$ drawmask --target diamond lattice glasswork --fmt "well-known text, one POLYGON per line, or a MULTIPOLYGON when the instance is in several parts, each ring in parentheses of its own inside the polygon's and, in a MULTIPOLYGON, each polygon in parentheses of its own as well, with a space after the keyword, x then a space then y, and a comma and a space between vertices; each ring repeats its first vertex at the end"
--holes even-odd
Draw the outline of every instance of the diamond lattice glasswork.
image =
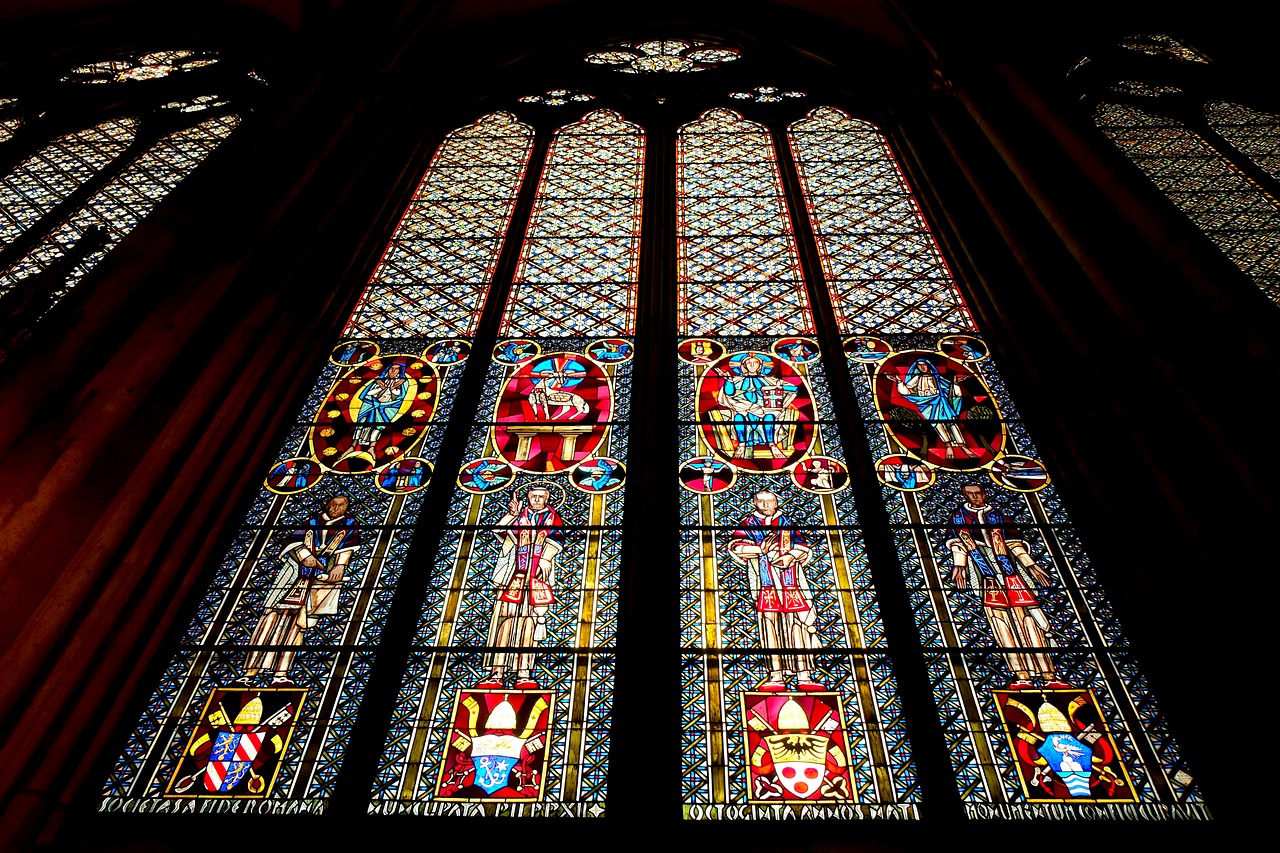
POLYGON ((71 216, 29 253, 0 275, 0 292, 13 286, 19 281, 46 269, 70 247, 80 240, 88 229, 96 226, 102 228, 107 238, 106 243, 86 256, 67 276, 63 285, 52 292, 52 299, 59 299, 147 215, 164 197, 196 168, 239 124, 238 116, 228 115, 209 119, 197 125, 166 135, 87 201, 82 209, 71 216))
POLYGON ((507 113, 493 113, 454 133, 439 149, 349 323, 346 335, 377 337, 406 335, 471 336, 477 322, 532 144, 533 130, 507 113))
MULTIPOLYGON (((1280 303, 1280 204, 1235 165, 1224 159, 1197 134, 1177 120, 1116 103, 1102 103, 1095 110, 1095 122, 1126 156, 1136 165, 1272 300, 1280 303)), ((1217 109, 1212 114, 1241 116, 1238 111, 1217 109)), ((1227 132, 1238 139, 1245 134, 1227 125, 1227 132)))
POLYGON ((782 196, 778 161, 767 128, 719 108, 680 129, 677 141, 679 313, 679 448, 681 591, 683 801, 688 819, 766 818, 780 809, 798 817, 915 816, 915 780, 864 545, 849 485, 849 471, 836 426, 826 371, 813 326, 788 209, 782 196))
POLYGON ((0 183, 0 246, 9 244, 81 185, 125 150, 136 134, 137 120, 126 118, 107 121, 87 129, 62 136, 14 168, 0 183))
POLYGON ((75 67, 60 79, 64 82, 99 84, 114 82, 141 81, 162 78, 179 71, 187 71, 216 64, 219 60, 215 53, 188 50, 162 50, 95 62, 75 67))
POLYGON ((871 126, 850 119, 840 112, 822 107, 791 128, 791 140, 813 215, 825 275, 831 288, 841 333, 858 334, 870 332, 967 331, 972 322, 949 272, 894 159, 888 156, 883 137, 871 126))
POLYGON ((1170 56, 1179 60, 1202 63, 1208 63, 1210 58, 1189 45, 1167 34, 1132 35, 1121 40, 1120 47, 1153 56, 1170 56))
POLYGON ((1273 177, 1280 180, 1280 115, 1255 110, 1238 103, 1218 101, 1211 101, 1204 104, 1204 113, 1210 127, 1236 148, 1273 177))
POLYGON ((456 482, 433 575, 369 809, 376 813, 596 816, 603 814, 608 765, 623 497, 626 489, 640 211, 645 142, 643 131, 614 112, 601 109, 559 129, 551 142, 483 396, 456 482))

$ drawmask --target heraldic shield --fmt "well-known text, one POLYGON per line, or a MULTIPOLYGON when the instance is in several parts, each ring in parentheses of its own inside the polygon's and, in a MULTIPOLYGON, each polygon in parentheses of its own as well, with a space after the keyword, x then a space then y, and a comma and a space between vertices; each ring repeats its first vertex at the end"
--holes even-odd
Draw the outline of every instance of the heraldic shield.
POLYGON ((555 698, 553 692, 537 690, 497 690, 469 689, 460 691, 455 701, 452 716, 452 728, 437 787, 437 799, 449 801, 537 801, 542 799, 545 787, 551 713, 555 698))
POLYGON ((1010 747, 1015 757, 1024 794, 1030 802, 1136 802, 1132 780, 1103 718, 1097 699, 1092 690, 1074 688, 1062 690, 995 691, 995 699, 1010 747))
POLYGON ((297 713, 307 693, 304 688, 215 688, 210 696, 166 791, 166 796, 260 798, 270 794, 297 721, 297 713))
POLYGON ((748 692, 741 694, 745 724, 749 780, 748 800, 754 804, 793 801, 841 803, 853 801, 845 718, 840 695, 836 693, 781 693, 748 692))

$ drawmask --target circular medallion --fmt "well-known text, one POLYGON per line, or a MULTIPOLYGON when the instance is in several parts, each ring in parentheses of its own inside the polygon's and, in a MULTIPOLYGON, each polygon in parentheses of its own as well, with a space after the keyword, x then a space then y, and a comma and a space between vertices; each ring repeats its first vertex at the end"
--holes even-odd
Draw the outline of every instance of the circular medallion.
POLYGON ((434 343, 427 347, 423 354, 423 358, 428 362, 439 367, 446 367, 464 362, 470 353, 471 345, 467 341, 455 339, 446 339, 434 343))
POLYGON ((703 338, 694 338, 681 341, 678 347, 678 357, 683 361, 695 364, 706 364, 720 359, 726 352, 725 346, 716 341, 703 338))
POLYGON ((699 494, 716 494, 727 490, 732 486, 736 478, 736 472, 733 467, 713 456, 692 457, 681 464, 679 471, 679 480, 683 487, 699 494))
POLYGON ((499 363, 509 365, 517 365, 541 352, 541 347, 537 342, 526 339, 509 339, 500 341, 494 346, 493 359, 499 363))
POLYGON ((410 494, 424 488, 428 483, 432 470, 431 464, 425 459, 405 456, 398 459, 377 473, 375 483, 380 490, 393 494, 410 494))
POLYGON ((356 339, 342 342, 335 346, 329 357, 331 363, 343 366, 352 367, 362 365, 377 356, 380 350, 379 345, 371 340, 356 339))
POLYGON ((588 493, 602 494, 616 490, 624 484, 625 476, 625 465, 612 457, 594 457, 584 461, 571 472, 571 482, 574 487, 588 493))
POLYGON ((964 362, 976 362, 987 358, 989 354, 985 344, 979 339, 971 336, 963 335, 953 335, 942 338, 939 342, 938 350, 951 358, 964 362))
POLYGON ((264 481, 265 488, 275 493, 287 495, 299 493, 313 486, 323 476, 323 470, 318 462, 306 457, 295 457, 283 461, 274 466, 264 481))
POLYGON ((589 344, 585 350, 586 354, 598 362, 604 364, 625 362, 631 359, 634 349, 631 343, 624 339, 609 338, 595 341, 589 344))
POLYGON ((803 490, 820 494, 830 494, 846 488, 849 482, 848 471, 840 461, 827 456, 813 456, 805 459, 795 466, 791 473, 792 478, 796 485, 803 490))
POLYGON ((856 361, 864 363, 875 363, 887 357, 892 351, 891 346, 885 341, 879 338, 867 336, 858 336, 849 338, 844 341, 844 351, 856 361))
POLYGON ((999 485, 1018 492, 1033 492, 1042 489, 1049 484, 1050 479, 1044 465, 1039 461, 1029 457, 1017 455, 1006 455, 996 460, 989 469, 990 476, 999 485))
POLYGON ((788 337, 777 340, 772 347, 772 353, 794 364, 805 364, 818 360, 820 353, 820 349, 816 341, 802 337, 788 337))
POLYGON ((904 491, 920 491, 932 486, 936 479, 936 473, 918 460, 906 455, 892 455, 881 458, 876 464, 876 473, 881 482, 896 489, 904 491))
POLYGON ((484 494, 501 490, 511 483, 515 475, 513 468, 504 460, 491 457, 482 457, 467 463, 462 467, 458 479, 459 486, 466 491, 475 494, 484 494))

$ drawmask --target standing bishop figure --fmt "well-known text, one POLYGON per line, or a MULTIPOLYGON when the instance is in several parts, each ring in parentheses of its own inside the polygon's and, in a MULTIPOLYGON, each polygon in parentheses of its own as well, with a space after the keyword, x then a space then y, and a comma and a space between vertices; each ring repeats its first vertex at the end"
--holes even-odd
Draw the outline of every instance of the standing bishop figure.
POLYGON ((490 673, 477 686, 483 688, 502 688, 508 670, 516 670, 515 689, 536 689, 538 685, 531 675, 536 656, 532 649, 546 637, 546 614, 555 600, 554 589, 556 560, 564 546, 563 522, 556 509, 550 505, 550 490, 536 485, 527 490, 524 502, 518 495, 512 498, 507 512, 499 521, 494 532, 501 544, 492 579, 497 591, 487 642, 493 650, 484 657, 490 673))
POLYGON ((795 529, 792 520, 780 511, 777 496, 770 491, 759 491, 754 498, 754 511, 746 516, 732 533, 728 548, 731 558, 746 569, 755 604, 761 649, 770 651, 768 677, 757 689, 764 692, 782 692, 786 690, 788 677, 794 675, 801 691, 822 691, 824 686, 813 679, 814 659, 809 650, 820 648, 816 627, 816 615, 804 570, 813 555, 801 530, 795 529), (783 649, 806 651, 779 651, 783 649))

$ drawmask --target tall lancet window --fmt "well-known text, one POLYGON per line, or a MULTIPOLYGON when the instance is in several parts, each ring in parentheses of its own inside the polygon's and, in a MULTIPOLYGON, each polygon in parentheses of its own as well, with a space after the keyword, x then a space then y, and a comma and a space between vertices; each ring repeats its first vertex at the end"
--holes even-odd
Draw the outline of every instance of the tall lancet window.
POLYGON ((790 217, 783 198, 777 155, 767 127, 718 108, 680 129, 677 145, 678 195, 680 458, 683 802, 689 818, 762 817, 777 803, 811 816, 868 817, 889 803, 914 816, 913 772, 860 526, 849 487, 850 473, 836 423, 824 357, 818 344, 790 217))
POLYGON ((6 247, 65 199, 73 191, 123 152, 136 135, 137 121, 129 117, 107 121, 84 130, 67 134, 55 140, 17 165, 0 183, 0 239, 6 247))
POLYGON ((1208 58, 1183 42, 1166 35, 1131 37, 1121 42, 1119 50, 1104 51, 1087 65, 1074 68, 1071 76, 1082 85, 1093 104, 1093 122, 1135 166, 1275 303, 1280 299, 1280 117, 1224 98, 1219 79, 1208 75, 1208 58))
POLYGON ((599 110, 557 130, 546 155, 529 224, 466 450, 444 525, 440 547, 375 788, 373 812, 598 816, 604 812, 614 680, 622 515, 627 468, 645 134, 614 111, 599 110))
POLYGON ((25 339, 37 322, 64 298, 97 263, 240 126, 247 102, 244 70, 211 54, 181 50, 122 56, 71 69, 56 83, 27 80, 32 94, 0 100, 0 164, 11 167, 0 179, 0 361, 25 339), (174 87, 158 90, 146 82, 176 74, 184 91, 176 101, 174 87), (65 92, 77 106, 69 111, 54 95, 65 92))
MULTIPOLYGON (((1280 202, 1254 179, 1218 152, 1206 139, 1179 119, 1156 113, 1131 104, 1104 103, 1097 106, 1094 118, 1100 128, 1180 210, 1274 301, 1280 302, 1280 202)), ((1249 143, 1259 138, 1237 124, 1228 130, 1235 137, 1249 143)), ((1280 127, 1280 119, 1267 115, 1270 133, 1280 127)), ((1216 110, 1223 117, 1239 112, 1216 110)))
POLYGON ((833 303, 867 434, 921 638, 958 788, 970 817, 1052 816, 1056 807, 1088 804, 1114 816, 1135 813, 1134 804, 1154 804, 1149 814, 1201 815, 1198 797, 1060 498, 980 332, 971 318, 884 138, 874 126, 827 107, 790 126, 790 136, 833 303))

